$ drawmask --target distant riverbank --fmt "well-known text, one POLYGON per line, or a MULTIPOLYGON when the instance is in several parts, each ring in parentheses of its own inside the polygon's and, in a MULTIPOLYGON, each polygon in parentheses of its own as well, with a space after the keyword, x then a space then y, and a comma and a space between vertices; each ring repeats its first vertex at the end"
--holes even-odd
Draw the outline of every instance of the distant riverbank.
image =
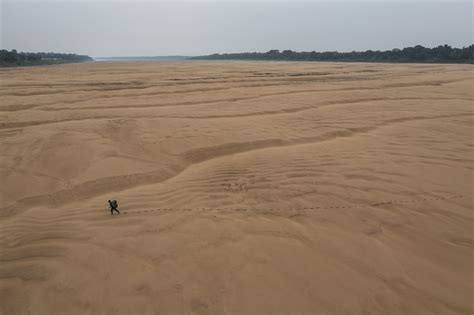
POLYGON ((6 50, 0 50, 0 67, 14 67, 25 66, 48 65, 56 64, 73 63, 92 61, 94 60, 91 57, 86 55, 70 54, 46 52, 33 53, 29 52, 18 52, 14 49, 10 51, 6 50))
POLYGON ((255 52, 233 53, 216 54, 193 57, 189 59, 198 60, 272 60, 295 61, 320 61, 343 62, 380 62, 405 63, 474 63, 474 45, 461 48, 453 48, 448 45, 442 45, 432 48, 427 48, 420 45, 413 47, 408 47, 401 49, 395 49, 384 51, 375 51, 371 50, 363 51, 342 52, 332 51, 318 52, 314 51, 308 52, 297 52, 290 50, 278 51, 280 50, 271 50, 267 52, 255 52))

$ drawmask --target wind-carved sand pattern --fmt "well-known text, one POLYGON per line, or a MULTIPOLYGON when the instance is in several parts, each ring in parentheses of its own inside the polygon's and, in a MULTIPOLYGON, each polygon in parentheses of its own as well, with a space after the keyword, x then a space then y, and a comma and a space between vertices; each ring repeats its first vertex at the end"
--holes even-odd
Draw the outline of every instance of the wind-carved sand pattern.
POLYGON ((473 200, 473 74, 471 65, 363 64, 284 62, 101 62, 1 70, 0 103, 0 314, 472 314, 473 200), (106 200, 117 199, 123 215, 110 216, 106 200))

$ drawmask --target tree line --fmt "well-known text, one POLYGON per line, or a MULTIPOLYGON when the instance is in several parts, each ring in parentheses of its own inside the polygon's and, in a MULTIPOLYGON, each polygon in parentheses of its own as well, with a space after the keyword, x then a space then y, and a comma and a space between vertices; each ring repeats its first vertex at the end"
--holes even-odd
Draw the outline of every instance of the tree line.
POLYGON ((257 52, 234 53, 216 54, 188 58, 199 60, 277 60, 300 61, 329 61, 352 62, 383 62, 444 63, 474 63, 474 45, 461 48, 453 48, 448 45, 442 45, 432 48, 427 48, 420 45, 413 47, 408 47, 401 49, 395 49, 384 51, 376 51, 370 50, 364 51, 340 52, 334 51, 318 52, 314 51, 308 52, 297 52, 290 50, 271 50, 265 53, 257 52))
POLYGON ((18 52, 14 49, 10 51, 6 50, 0 50, 0 67, 23 66, 40 65, 51 64, 72 63, 79 62, 92 61, 93 59, 86 55, 68 54, 48 52, 28 53, 30 52, 18 52))

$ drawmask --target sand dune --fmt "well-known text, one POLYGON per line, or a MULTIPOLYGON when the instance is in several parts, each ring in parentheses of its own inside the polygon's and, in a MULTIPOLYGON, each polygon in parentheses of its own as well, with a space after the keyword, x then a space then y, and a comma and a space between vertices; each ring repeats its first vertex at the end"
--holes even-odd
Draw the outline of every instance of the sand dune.
POLYGON ((473 118, 474 79, 471 65, 363 64, 284 62, 100 62, 92 63, 1 70, 0 105, 0 314, 472 314, 473 310, 473 118), (118 199, 122 215, 110 216, 106 200, 118 199))

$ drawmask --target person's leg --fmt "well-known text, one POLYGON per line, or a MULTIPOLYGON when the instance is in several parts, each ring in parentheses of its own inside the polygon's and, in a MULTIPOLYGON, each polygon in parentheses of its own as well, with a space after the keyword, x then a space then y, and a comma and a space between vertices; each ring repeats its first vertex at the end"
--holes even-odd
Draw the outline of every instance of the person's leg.
POLYGON ((111 215, 113 215, 113 208, 111 208, 111 215))
POLYGON ((116 208, 112 209, 114 210, 119 214, 120 214, 119 210, 116 208))

